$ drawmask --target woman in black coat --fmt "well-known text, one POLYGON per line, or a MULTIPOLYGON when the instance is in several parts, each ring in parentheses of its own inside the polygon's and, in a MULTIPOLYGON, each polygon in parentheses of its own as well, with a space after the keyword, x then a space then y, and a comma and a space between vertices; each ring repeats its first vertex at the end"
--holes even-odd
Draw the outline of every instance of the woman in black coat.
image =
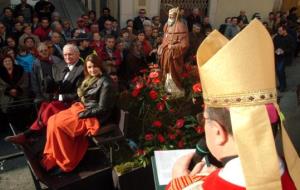
POLYGON ((95 135, 103 125, 103 124, 107 122, 112 115, 116 101, 116 91, 115 86, 109 76, 104 73, 102 62, 98 56, 91 54, 86 58, 84 67, 85 79, 82 83, 77 92, 80 99, 80 102, 73 103, 71 107, 56 114, 50 117, 47 124, 47 139, 41 163, 43 167, 47 170, 57 167, 64 172, 70 172, 77 166, 84 155, 88 147, 88 142, 87 135, 95 135))
POLYGON ((1 110, 7 117, 9 121, 16 127, 22 128, 26 126, 26 122, 25 121, 28 116, 23 113, 27 113, 30 107, 29 86, 29 81, 28 74, 24 72, 23 68, 15 63, 14 59, 10 55, 5 55, 1 61, 0 70, 0 102, 1 110))

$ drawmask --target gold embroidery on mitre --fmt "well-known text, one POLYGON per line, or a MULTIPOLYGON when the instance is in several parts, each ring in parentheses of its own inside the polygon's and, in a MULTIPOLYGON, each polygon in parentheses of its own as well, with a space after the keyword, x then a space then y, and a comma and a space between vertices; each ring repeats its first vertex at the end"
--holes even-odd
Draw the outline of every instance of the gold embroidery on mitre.
POLYGON ((275 77, 273 43, 270 36, 262 24, 258 20, 254 20, 234 38, 228 42, 222 39, 219 34, 212 36, 209 35, 207 40, 203 41, 197 52, 197 59, 199 72, 203 90, 204 101, 212 106, 216 107, 233 106, 252 105, 275 102, 276 98, 275 77), (202 55, 203 51, 207 55, 202 55))

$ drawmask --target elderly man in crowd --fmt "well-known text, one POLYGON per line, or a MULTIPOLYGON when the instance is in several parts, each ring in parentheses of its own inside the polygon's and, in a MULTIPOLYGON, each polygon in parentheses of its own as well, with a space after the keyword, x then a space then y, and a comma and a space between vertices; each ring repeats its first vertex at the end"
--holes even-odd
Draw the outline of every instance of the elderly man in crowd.
POLYGON ((43 133, 41 132, 45 130, 48 118, 54 114, 69 107, 72 103, 78 99, 77 92, 77 88, 83 80, 83 62, 79 59, 80 55, 78 48, 72 44, 66 44, 63 49, 63 55, 65 64, 57 64, 52 66, 52 74, 53 80, 49 80, 48 86, 51 82, 53 86, 53 98, 51 102, 43 102, 40 107, 37 120, 31 125, 30 129, 22 133, 20 133, 14 136, 9 136, 5 138, 6 141, 17 144, 21 144, 24 143, 34 135, 43 133))

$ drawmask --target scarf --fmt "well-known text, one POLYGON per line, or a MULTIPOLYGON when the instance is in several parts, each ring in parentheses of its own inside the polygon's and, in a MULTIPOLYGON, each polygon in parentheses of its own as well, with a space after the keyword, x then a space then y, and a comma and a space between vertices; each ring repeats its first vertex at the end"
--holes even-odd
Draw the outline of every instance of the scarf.
POLYGON ((77 93, 79 97, 83 103, 85 102, 85 98, 84 97, 89 89, 91 89, 93 84, 100 78, 98 77, 90 77, 92 76, 89 77, 85 79, 77 90, 77 93))

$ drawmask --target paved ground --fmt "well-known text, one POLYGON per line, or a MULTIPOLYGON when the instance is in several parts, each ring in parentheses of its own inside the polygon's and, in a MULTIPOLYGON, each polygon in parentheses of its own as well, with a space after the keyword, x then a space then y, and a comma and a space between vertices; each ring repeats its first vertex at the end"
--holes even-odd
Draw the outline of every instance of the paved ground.
MULTIPOLYGON (((296 90, 297 84, 300 84, 300 58, 297 58, 292 65, 287 67, 287 76, 288 88, 286 92, 280 94, 281 98, 280 106, 286 118, 286 126, 291 137, 299 152, 300 152, 300 106, 297 106, 296 90)), ((0 189, 13 190, 21 189, 24 190, 30 190, 34 189, 34 187, 30 173, 26 165, 26 163, 23 157, 21 157, 14 159, 10 160, 0 163, 0 189)), ((15 147, 3 141, 3 137, 10 133, 7 132, 0 132, 0 157, 4 155, 10 154, 18 151, 15 147)))

